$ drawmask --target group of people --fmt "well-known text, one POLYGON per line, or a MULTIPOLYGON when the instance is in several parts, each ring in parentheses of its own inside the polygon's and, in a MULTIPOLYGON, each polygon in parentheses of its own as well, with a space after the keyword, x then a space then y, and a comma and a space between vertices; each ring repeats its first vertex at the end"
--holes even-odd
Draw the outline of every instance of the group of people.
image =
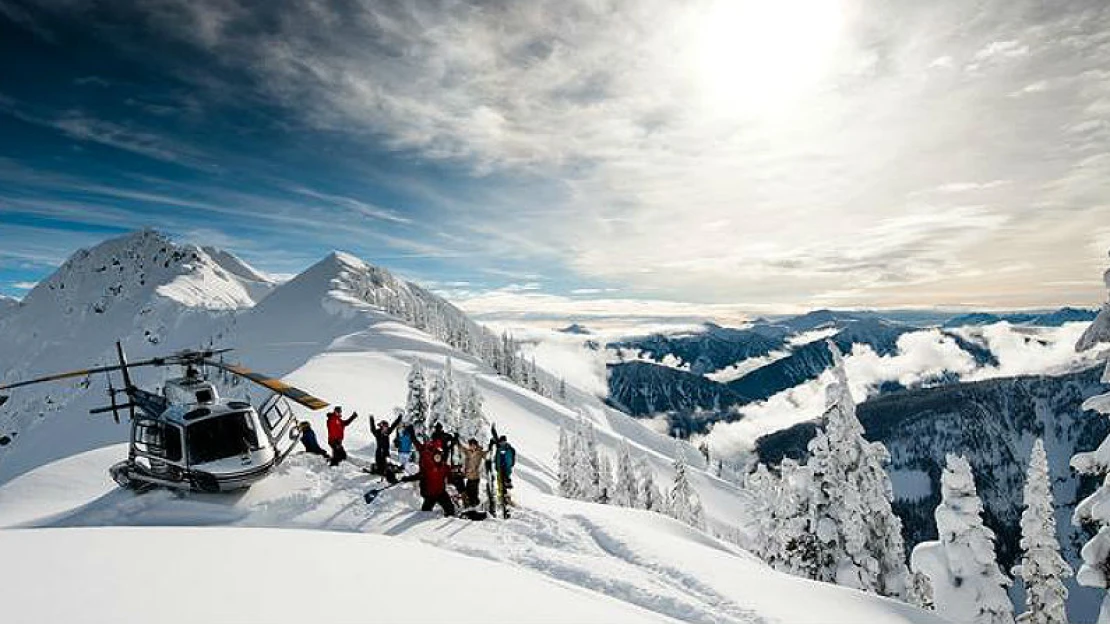
MULTIPOLYGON (((390 484, 417 481, 422 499, 422 511, 432 511, 437 504, 447 516, 455 515, 455 505, 448 490, 449 485, 458 491, 466 508, 478 507, 483 467, 488 457, 507 490, 512 488, 511 476, 515 461, 515 450, 504 435, 498 436, 494 430, 488 449, 484 448, 475 437, 462 443, 457 433, 447 433, 440 422, 435 424, 430 435, 421 435, 411 423, 401 428, 402 415, 398 415, 392 423, 382 420, 375 427, 371 419, 371 430, 376 443, 374 463, 370 472, 382 476, 390 484), (397 450, 397 463, 390 462, 391 446, 397 450)), ((346 429, 358 416, 357 411, 348 418, 343 418, 342 407, 336 405, 327 416, 327 429, 330 454, 322 448, 308 421, 300 422, 302 444, 307 452, 329 459, 329 466, 337 466, 348 457, 343 445, 346 429)))

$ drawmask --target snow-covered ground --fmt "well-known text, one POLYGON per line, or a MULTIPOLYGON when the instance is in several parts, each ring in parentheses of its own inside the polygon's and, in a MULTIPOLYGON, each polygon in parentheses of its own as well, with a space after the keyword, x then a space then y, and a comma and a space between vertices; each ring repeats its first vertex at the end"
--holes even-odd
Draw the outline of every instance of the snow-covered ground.
POLYGON ((38 621, 147 621, 156 612, 160 621, 302 621, 307 613, 332 621, 408 619, 421 622, 422 609, 432 609, 427 618, 436 620, 446 608, 454 621, 480 621, 495 616, 513 621, 627 622, 677 620, 688 622, 935 622, 930 615, 900 603, 773 572, 745 551, 658 514, 561 499, 521 485, 512 519, 475 522, 416 511, 419 499, 411 484, 385 491, 371 506, 362 502, 362 493, 379 482, 350 464, 331 470, 318 457, 296 454, 273 476, 244 493, 215 495, 154 491, 139 495, 114 488, 104 472, 123 447, 109 447, 49 464, 0 487, 0 547, 9 561, 26 561, 28 565, 0 567, 5 613, 34 614, 38 621), (161 610, 165 600, 184 585, 197 600, 171 600, 178 608, 161 610), (297 590, 274 591, 290 578, 300 579, 297 590), (76 597, 70 601, 43 601, 50 592, 76 597))

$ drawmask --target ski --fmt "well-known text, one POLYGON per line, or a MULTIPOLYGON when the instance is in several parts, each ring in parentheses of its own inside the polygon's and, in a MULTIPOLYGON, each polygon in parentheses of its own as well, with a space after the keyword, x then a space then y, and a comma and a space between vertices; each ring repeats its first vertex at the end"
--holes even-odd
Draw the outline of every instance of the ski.
POLYGON ((487 454, 484 462, 486 481, 486 494, 488 510, 488 514, 493 517, 496 517, 496 512, 497 500, 495 492, 493 461, 496 451, 496 433, 495 426, 491 428, 491 438, 487 448, 487 454))
MULTIPOLYGON (((502 469, 497 463, 498 442, 499 438, 495 424, 491 424, 491 436, 489 452, 487 462, 492 461, 496 468, 493 472, 496 474, 496 503, 500 510, 502 519, 508 519, 510 514, 508 507, 508 497, 506 485, 502 469)), ((496 516, 496 512, 491 502, 491 514, 496 516)), ((489 483, 493 483, 493 475, 490 475, 489 483)))

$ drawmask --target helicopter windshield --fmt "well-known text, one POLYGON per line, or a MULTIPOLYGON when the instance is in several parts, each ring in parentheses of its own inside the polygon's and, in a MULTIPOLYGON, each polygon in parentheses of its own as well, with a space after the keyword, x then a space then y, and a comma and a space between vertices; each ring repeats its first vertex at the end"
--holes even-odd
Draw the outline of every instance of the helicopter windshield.
POLYGON ((186 432, 186 437, 190 464, 201 464, 239 455, 258 447, 258 440, 254 420, 248 411, 240 411, 213 417, 188 425, 186 432))

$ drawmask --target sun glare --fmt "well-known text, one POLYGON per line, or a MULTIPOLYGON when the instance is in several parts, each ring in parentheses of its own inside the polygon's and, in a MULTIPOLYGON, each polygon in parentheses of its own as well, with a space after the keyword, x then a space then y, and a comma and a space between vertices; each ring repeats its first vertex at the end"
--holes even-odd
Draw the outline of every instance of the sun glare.
POLYGON ((816 87, 829 72, 833 55, 842 35, 844 20, 839 0, 716 0, 697 17, 698 23, 694 28, 693 69, 708 106, 717 112, 738 114, 757 113, 790 104, 816 87))

